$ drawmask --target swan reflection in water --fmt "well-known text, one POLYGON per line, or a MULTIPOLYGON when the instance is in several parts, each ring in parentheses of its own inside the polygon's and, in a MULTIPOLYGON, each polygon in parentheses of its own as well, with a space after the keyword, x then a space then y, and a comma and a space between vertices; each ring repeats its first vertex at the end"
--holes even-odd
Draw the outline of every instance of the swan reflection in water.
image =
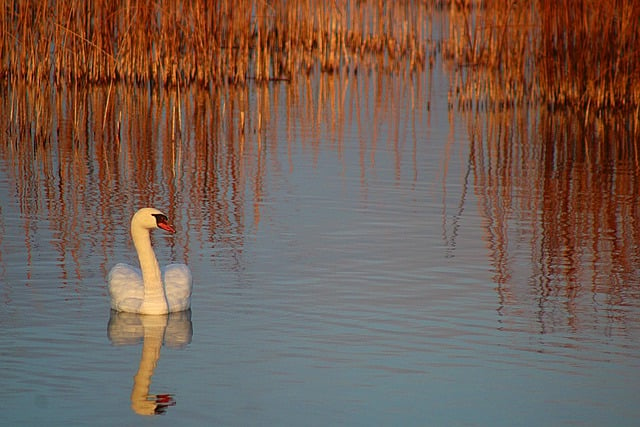
POLYGON ((183 348, 191 342, 192 335, 191 310, 163 315, 142 315, 111 310, 108 326, 108 337, 112 344, 117 346, 134 345, 142 342, 142 352, 139 367, 134 379, 133 388, 131 394, 131 408, 139 415, 156 415, 165 413, 168 407, 176 405, 173 395, 168 393, 150 394, 151 379, 160 357, 160 351, 163 344, 172 348, 183 348))

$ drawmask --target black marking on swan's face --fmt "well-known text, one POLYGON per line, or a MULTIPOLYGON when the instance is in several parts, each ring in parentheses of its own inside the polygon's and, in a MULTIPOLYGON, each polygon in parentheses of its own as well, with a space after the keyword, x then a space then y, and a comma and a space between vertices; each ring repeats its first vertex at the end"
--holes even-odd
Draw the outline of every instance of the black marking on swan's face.
POLYGON ((160 224, 168 224, 168 218, 166 215, 162 214, 152 214, 152 216, 154 216, 159 227, 160 224))
POLYGON ((166 215, 159 213, 155 214, 151 214, 155 217, 157 227, 162 229, 171 233, 175 233, 175 229, 173 227, 168 221, 168 219, 166 215))

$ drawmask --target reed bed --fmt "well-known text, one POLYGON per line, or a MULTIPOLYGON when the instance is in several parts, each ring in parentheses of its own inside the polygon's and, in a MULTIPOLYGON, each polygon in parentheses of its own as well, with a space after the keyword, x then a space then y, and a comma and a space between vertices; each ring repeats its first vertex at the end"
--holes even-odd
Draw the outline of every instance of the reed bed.
POLYGON ((363 67, 382 67, 393 70, 404 69, 415 70, 424 66, 431 29, 430 4, 416 1, 383 2, 375 1, 335 1, 311 0, 303 1, 225 0, 207 1, 149 0, 133 1, 127 0, 86 2, 79 0, 59 0, 48 2, 32 0, 4 1, 0 10, 0 27, 3 33, 0 43, 0 76, 6 81, 42 82, 98 84, 121 82, 173 86, 196 83, 201 85, 244 84, 249 78, 261 82, 276 79, 291 80, 299 73, 318 69, 331 73, 342 66, 354 72, 363 67))
POLYGON ((463 108, 472 107, 498 108, 533 102, 543 103, 552 108, 577 107, 588 111, 609 108, 639 111, 640 102, 640 3, 634 0, 528 0, 522 1, 486 0, 453 3, 450 8, 448 33, 443 50, 454 77, 450 102, 463 108))
POLYGON ((552 108, 579 107, 588 111, 609 108, 640 111, 640 3, 634 0, 482 0, 450 0, 381 2, 373 0, 295 1, 235 0, 196 1, 160 0, 129 0, 84 2, 79 0, 56 0, 48 2, 17 0, 3 2, 0 8, 0 79, 7 82, 74 84, 108 84, 119 82, 165 86, 244 84, 248 81, 293 80, 300 74, 378 69, 394 72, 414 72, 434 63, 436 54, 441 51, 452 74, 450 105, 499 108, 527 103, 544 103, 552 108), (433 22, 444 10, 445 34, 433 34, 433 22), (436 46, 434 39, 442 39, 442 46, 436 46))

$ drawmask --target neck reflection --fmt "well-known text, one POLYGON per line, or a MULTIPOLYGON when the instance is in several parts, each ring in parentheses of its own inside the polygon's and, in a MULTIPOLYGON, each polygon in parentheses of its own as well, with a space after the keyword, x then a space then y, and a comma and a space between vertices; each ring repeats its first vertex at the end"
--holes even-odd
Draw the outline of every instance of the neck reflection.
POLYGON ((142 340, 142 351, 137 372, 134 377, 134 381, 130 397, 131 407, 134 412, 140 415, 152 416, 166 413, 167 409, 177 404, 172 393, 150 393, 151 381, 160 358, 161 348, 163 344, 170 347, 181 348, 191 343, 192 333, 191 310, 165 315, 142 315, 131 313, 117 312, 112 310, 108 326, 108 336, 113 345, 120 346, 137 344, 142 340))

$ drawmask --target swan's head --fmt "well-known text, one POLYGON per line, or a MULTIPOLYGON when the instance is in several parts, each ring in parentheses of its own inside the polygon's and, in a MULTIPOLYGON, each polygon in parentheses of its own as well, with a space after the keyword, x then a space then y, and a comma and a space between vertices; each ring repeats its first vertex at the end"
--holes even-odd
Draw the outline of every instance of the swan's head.
POLYGON ((175 229, 169 222, 167 216, 157 209, 153 208, 142 208, 135 213, 132 219, 131 224, 132 228, 141 228, 150 230, 160 228, 171 233, 175 233, 175 229))

